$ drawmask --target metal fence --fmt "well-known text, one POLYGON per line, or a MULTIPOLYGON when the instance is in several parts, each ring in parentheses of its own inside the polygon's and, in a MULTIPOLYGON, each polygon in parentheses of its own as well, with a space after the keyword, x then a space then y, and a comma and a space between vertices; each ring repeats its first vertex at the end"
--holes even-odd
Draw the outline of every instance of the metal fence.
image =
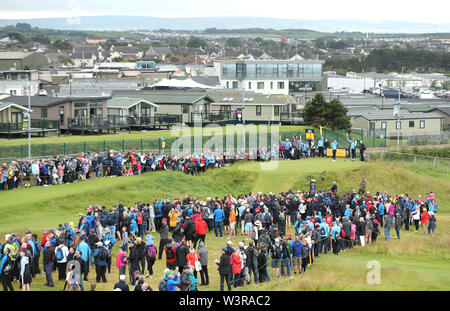
POLYGON ((374 152, 367 154, 367 161, 383 161, 396 162, 410 165, 413 167, 423 167, 433 169, 438 169, 443 170, 450 173, 450 158, 427 156, 415 154, 387 151, 380 151, 378 152, 374 152))
POLYGON ((388 134, 388 146, 397 146, 397 140, 399 140, 400 146, 414 146, 427 145, 450 144, 450 132, 445 132, 441 134, 435 135, 426 135, 422 133, 416 133, 412 134, 410 133, 406 134, 400 133, 399 138, 397 132, 393 132, 388 134))
MULTIPOLYGON (((86 141, 79 143, 39 144, 31 144, 31 155, 33 158, 40 157, 44 158, 49 156, 75 154, 91 152, 104 152, 108 150, 127 151, 131 150, 142 153, 148 150, 161 152, 163 148, 161 138, 152 138, 154 139, 116 140, 108 140, 90 142, 86 141)), ((222 145, 222 150, 235 149, 229 151, 235 151, 240 147, 244 146, 247 151, 251 148, 255 148, 258 146, 272 145, 270 132, 264 133, 257 133, 257 138, 250 137, 250 133, 247 130, 244 141, 243 135, 236 134, 228 139, 225 135, 217 139, 220 148, 220 140, 222 145)), ((379 133, 373 133, 369 131, 359 130, 352 130, 351 137, 363 140, 367 147, 386 147, 386 139, 379 133)), ((28 156, 28 145, 20 145, 18 146, 10 146, 0 147, 0 161, 4 159, 22 159, 28 156)), ((331 142, 336 138, 339 142, 339 148, 348 148, 347 134, 345 130, 328 131, 324 130, 322 135, 331 142)), ((284 130, 279 132, 279 136, 275 141, 289 139, 294 136, 301 137, 305 142, 305 132, 284 130)), ((177 137, 166 138, 165 139, 165 150, 170 150, 177 137)), ((209 136, 203 136, 201 142, 202 146, 213 138, 209 136)), ((196 140, 192 135, 191 140, 192 151, 196 151, 194 148, 196 140)), ((319 130, 315 130, 315 134, 316 142, 320 137, 319 130)), ((213 149, 219 147, 215 145, 213 149)))

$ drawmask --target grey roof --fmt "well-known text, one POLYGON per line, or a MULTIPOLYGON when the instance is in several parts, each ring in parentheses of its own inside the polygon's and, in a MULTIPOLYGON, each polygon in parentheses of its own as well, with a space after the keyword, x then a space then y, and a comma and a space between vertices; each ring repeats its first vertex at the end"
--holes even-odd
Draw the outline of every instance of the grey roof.
POLYGON ((136 105, 141 102, 145 102, 153 106, 157 106, 156 104, 149 102, 142 98, 138 98, 120 97, 116 97, 109 100, 108 99, 107 106, 109 108, 121 108, 123 109, 132 107, 136 105))
POLYGON ((23 59, 29 56, 34 53, 28 52, 0 52, 0 59, 11 59, 9 60, 18 59, 23 59))
MULTIPOLYGON (((376 110, 368 111, 366 110, 358 112, 349 112, 348 115, 354 118, 358 117, 362 117, 368 120, 397 120, 398 118, 393 116, 393 110, 389 109, 382 110, 376 110)), ((426 113, 413 113, 406 111, 402 109, 400 113, 400 119, 430 119, 443 118, 443 116, 437 113, 432 112, 426 113)))
POLYGON ((75 52, 70 54, 70 58, 75 59, 91 59, 95 54, 91 52, 75 52))
POLYGON ((127 92, 123 91, 121 92, 114 92, 115 96, 121 97, 136 98, 140 98, 152 103, 157 104, 193 104, 205 98, 211 101, 214 101, 211 97, 207 95, 203 92, 191 92, 157 91, 143 91, 127 92))
POLYGON ((450 106, 448 107, 441 107, 435 108, 430 111, 432 111, 436 110, 441 112, 449 116, 450 116, 450 106))
MULTIPOLYGON (((31 107, 49 107, 65 103, 71 101, 94 100, 106 100, 112 97, 58 97, 36 96, 30 96, 31 107)), ((28 96, 11 96, 0 100, 0 102, 11 102, 15 104, 19 105, 23 107, 28 107, 28 96)))
MULTIPOLYGON (((194 76, 190 78, 196 82, 205 85, 214 87, 221 84, 218 76, 206 76, 208 77, 202 76, 194 76)), ((185 80, 189 78, 188 77, 182 76, 174 76, 173 79, 181 80, 185 80)))
POLYGON ((166 55, 171 53, 170 47, 156 47, 150 46, 148 50, 146 51, 145 55, 166 55))
MULTIPOLYGON (((270 95, 253 93, 249 92, 244 92, 244 101, 245 105, 286 105, 292 96, 289 95, 270 95)), ((243 99, 243 94, 241 91, 223 90, 211 90, 206 93, 214 100, 214 103, 224 105, 228 104, 233 105, 242 105, 243 99)))
POLYGON ((139 88, 139 81, 135 79, 73 79, 71 85, 61 85, 60 90, 57 96, 103 96, 106 94, 111 95, 113 91, 120 90, 135 90, 139 88))
POLYGON ((142 51, 140 48, 133 46, 114 46, 113 51, 125 54, 136 54, 142 51))

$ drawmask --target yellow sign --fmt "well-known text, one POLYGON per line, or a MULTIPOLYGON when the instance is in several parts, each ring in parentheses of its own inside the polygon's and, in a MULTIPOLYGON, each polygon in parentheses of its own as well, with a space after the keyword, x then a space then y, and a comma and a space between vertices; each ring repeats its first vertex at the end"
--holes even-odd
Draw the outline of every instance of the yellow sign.
POLYGON ((305 139, 310 140, 314 139, 314 130, 312 129, 305 129, 305 139))
POLYGON ((165 141, 162 141, 162 149, 165 149, 165 145, 166 145, 165 141))
MULTIPOLYGON (((336 156, 339 157, 346 157, 346 149, 336 149, 336 156)), ((331 157, 333 156, 333 152, 331 148, 327 149, 327 156, 331 157)))

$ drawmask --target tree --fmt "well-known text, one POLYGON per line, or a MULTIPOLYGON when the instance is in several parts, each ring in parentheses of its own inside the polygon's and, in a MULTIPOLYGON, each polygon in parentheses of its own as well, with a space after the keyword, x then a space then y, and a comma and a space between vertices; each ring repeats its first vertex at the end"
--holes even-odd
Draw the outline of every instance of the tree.
POLYGON ((225 44, 226 46, 233 47, 238 47, 242 46, 242 42, 239 38, 231 37, 233 38, 228 38, 225 44))
POLYGON ((51 43, 51 40, 46 36, 42 34, 39 34, 37 35, 32 38, 33 40, 33 41, 48 45, 51 43))
POLYGON ((347 116, 347 108, 345 108, 339 100, 335 99, 327 102, 324 97, 322 93, 317 93, 311 101, 307 102, 304 109, 304 124, 316 127, 326 127, 332 129, 347 129, 351 128, 350 117, 347 116))
POLYGON ((191 48, 195 48, 204 47, 207 45, 205 41, 197 37, 192 36, 187 43, 187 46, 191 48))
POLYGON ((73 47, 70 41, 66 40, 56 39, 58 40, 53 41, 52 46, 53 46, 58 49, 65 50, 71 50, 73 47))
POLYGON ((441 83, 442 87, 443 88, 447 90, 450 90, 450 81, 445 81, 441 83))

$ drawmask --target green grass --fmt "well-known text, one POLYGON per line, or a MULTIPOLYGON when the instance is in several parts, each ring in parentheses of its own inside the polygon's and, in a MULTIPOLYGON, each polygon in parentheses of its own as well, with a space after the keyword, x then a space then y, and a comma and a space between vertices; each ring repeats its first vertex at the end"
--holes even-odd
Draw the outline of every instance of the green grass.
MULTIPOLYGON (((81 143, 86 142, 90 143, 94 142, 113 141, 146 139, 157 139, 163 136, 167 138, 173 137, 177 137, 177 135, 172 135, 172 130, 158 130, 154 131, 143 132, 139 131, 131 131, 131 133, 127 131, 121 131, 116 134, 90 135, 65 135, 50 137, 33 137, 31 141, 32 144, 52 144, 75 143, 81 143)), ((0 141, 0 147, 13 146, 28 145, 28 139, 12 139, 10 140, 3 138, 0 141)), ((279 132, 303 131, 304 133, 305 126, 279 126, 279 132)), ((225 135, 225 126, 221 126, 222 129, 225 135)), ((193 130, 191 127, 191 131, 193 134, 193 130)), ((268 128, 270 132, 270 127, 268 127, 268 128)))
MULTIPOLYGON (((139 200, 146 202, 166 197, 181 197, 186 193, 203 199, 208 196, 220 196, 231 193, 236 195, 253 191, 274 192, 303 189, 309 189, 309 179, 315 178, 320 189, 327 190, 333 181, 337 181, 339 193, 348 192, 358 188, 362 176, 367 176, 367 189, 373 193, 386 190, 394 194, 406 192, 413 196, 434 190, 439 204, 437 231, 433 237, 424 237, 422 232, 402 231, 402 239, 397 241, 394 233, 392 242, 383 241, 383 233, 376 243, 368 247, 349 250, 337 256, 331 254, 321 256, 308 270, 306 274, 290 279, 273 280, 269 283, 247 286, 241 290, 448 290, 450 286, 450 274, 448 270, 450 239, 450 180, 431 176, 389 163, 382 162, 364 163, 340 159, 334 163, 329 159, 309 159, 298 161, 280 161, 276 170, 267 170, 255 162, 241 162, 231 167, 213 170, 197 176, 190 176, 176 172, 156 172, 134 177, 109 178, 43 188, 19 189, 0 193, 0 234, 15 232, 22 234, 28 228, 40 236, 43 228, 56 227, 61 223, 77 220, 77 213, 82 212, 91 204, 100 204, 109 207, 120 202, 128 206, 139 200), (370 285, 366 283, 367 263, 371 260, 378 260, 381 265, 381 285, 370 285)), ((219 249, 225 245, 226 240, 215 239, 212 234, 208 234, 206 241, 209 252, 209 263, 210 285, 199 290, 219 290, 219 276, 212 260, 220 258, 219 249)), ((164 256, 162 261, 157 261, 154 266, 155 276, 147 281, 155 290, 165 265, 164 256)), ((117 270, 113 268, 106 284, 97 284, 98 290, 111 290, 118 277, 117 270)), ((32 290, 49 290, 43 286, 45 278, 42 274, 33 279, 32 290)), ((96 278, 93 268, 89 275, 89 282, 84 284, 86 288, 96 278)), ((55 290, 61 290, 64 283, 57 280, 55 290)), ((155 234, 156 242, 159 245, 159 234, 155 234)), ((287 232, 294 233, 291 227, 287 232)))

